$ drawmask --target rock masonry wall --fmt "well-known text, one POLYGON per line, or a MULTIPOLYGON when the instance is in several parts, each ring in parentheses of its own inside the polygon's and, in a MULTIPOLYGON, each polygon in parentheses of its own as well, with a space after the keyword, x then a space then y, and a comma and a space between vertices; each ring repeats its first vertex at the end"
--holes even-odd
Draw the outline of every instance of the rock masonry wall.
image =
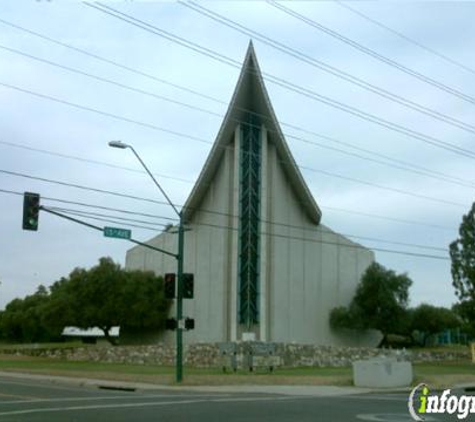
MULTIPOLYGON (((254 366, 265 365, 292 367, 339 367, 350 366, 353 361, 378 357, 391 357, 400 360, 409 360, 415 362, 428 362, 452 360, 465 360, 470 358, 469 348, 463 351, 415 351, 406 350, 323 346, 275 343, 270 345, 243 342, 222 344, 212 343, 187 345, 184 349, 184 361, 185 365, 204 368, 225 366, 232 365, 233 359, 237 367, 245 367, 250 366, 250 355, 254 357, 254 366)), ((43 357, 73 361, 87 361, 117 363, 148 364, 171 366, 175 365, 175 348, 160 344, 141 346, 90 346, 69 348, 65 347, 55 349, 38 347, 25 349, 18 349, 0 350, 0 353, 43 357)))

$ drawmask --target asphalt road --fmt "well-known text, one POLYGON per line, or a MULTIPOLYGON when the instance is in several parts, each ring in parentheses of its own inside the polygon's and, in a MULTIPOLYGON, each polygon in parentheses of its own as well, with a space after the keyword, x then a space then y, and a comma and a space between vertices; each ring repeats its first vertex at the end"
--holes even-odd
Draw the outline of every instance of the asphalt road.
MULTIPOLYGON (((96 386, 80 386, 20 378, 0 377, 0 422, 81 422, 155 422, 202 421, 211 422, 313 422, 318 421, 339 422, 358 421, 393 422, 406 422, 412 420, 407 411, 407 394, 366 394, 343 396, 308 396, 256 393, 217 393, 180 390, 145 390, 129 391, 107 390, 101 389, 96 386)), ((434 421, 457 420, 455 416, 450 417, 438 415, 425 420, 434 421)))

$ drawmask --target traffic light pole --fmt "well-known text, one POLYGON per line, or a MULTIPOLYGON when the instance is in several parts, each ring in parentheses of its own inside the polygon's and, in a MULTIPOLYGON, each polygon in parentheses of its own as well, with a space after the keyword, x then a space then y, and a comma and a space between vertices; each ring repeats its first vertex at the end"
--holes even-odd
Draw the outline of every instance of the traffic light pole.
POLYGON ((176 382, 179 383, 183 380, 183 328, 182 324, 183 314, 183 274, 184 252, 184 228, 182 215, 180 212, 180 218, 179 222, 178 235, 177 274, 177 292, 176 315, 177 322, 176 335, 176 382))

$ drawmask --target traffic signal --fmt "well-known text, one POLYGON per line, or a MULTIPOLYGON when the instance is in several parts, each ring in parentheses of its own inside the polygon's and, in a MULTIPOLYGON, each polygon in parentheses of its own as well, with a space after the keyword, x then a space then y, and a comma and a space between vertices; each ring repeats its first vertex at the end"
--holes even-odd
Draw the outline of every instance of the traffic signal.
POLYGON ((23 221, 22 228, 25 230, 38 231, 38 225, 40 206, 40 195, 36 193, 26 192, 24 193, 23 212, 23 221))
POLYGON ((176 288, 175 289, 176 283, 176 277, 174 273, 166 273, 164 279, 164 288, 165 298, 168 299, 173 299, 175 298, 175 294, 176 288))
POLYGON ((191 273, 184 273, 183 276, 183 298, 189 299, 193 298, 194 292, 194 275, 191 273))
POLYGON ((188 318, 188 316, 185 320, 185 329, 188 330, 193 330, 195 327, 195 320, 192 318, 188 318))
POLYGON ((165 324, 165 328, 168 330, 176 330, 177 328, 177 322, 175 318, 168 318, 170 319, 166 319, 165 324))

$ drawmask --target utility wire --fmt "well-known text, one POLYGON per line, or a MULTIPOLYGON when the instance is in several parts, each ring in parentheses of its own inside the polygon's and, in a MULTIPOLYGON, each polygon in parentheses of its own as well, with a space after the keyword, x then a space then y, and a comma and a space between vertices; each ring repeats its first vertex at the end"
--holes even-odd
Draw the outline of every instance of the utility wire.
POLYGON ((447 62, 460 68, 473 74, 475 74, 475 70, 460 62, 425 45, 420 42, 415 40, 404 34, 373 18, 350 6, 345 2, 338 0, 334 0, 338 5, 348 10, 366 20, 381 28, 382 28, 412 44, 438 57, 447 62))
MULTIPOLYGON (((224 101, 181 85, 179 85, 144 72, 124 65, 112 60, 73 46, 36 32, 30 30, 7 21, 0 19, 0 23, 11 27, 52 43, 66 48, 94 59, 144 77, 157 82, 171 86, 177 89, 226 106, 228 103, 224 101)), ((280 121, 280 125, 288 127, 295 130, 315 136, 324 140, 375 156, 391 162, 423 171, 431 174, 449 178, 464 183, 469 183, 461 179, 452 176, 448 176, 442 173, 428 169, 422 166, 396 159, 392 157, 339 140, 289 123, 280 121)), ((265 120, 269 119, 268 117, 241 107, 237 107, 239 110, 253 114, 265 120)), ((313 142, 287 134, 286 137, 300 140, 303 142, 311 144, 313 142)), ((313 143, 321 148, 322 144, 313 143)))
MULTIPOLYGON (((328 206, 322 206, 322 208, 337 212, 341 212, 364 217, 371 219, 380 219, 393 222, 409 225, 425 227, 432 229, 444 230, 453 232, 455 229, 447 226, 443 226, 424 222, 397 218, 381 215, 363 212, 355 210, 351 210, 328 206)), ((113 211, 130 215, 134 215, 143 216, 156 219, 164 219, 177 224, 179 219, 175 218, 162 216, 157 218, 157 215, 134 211, 132 211, 81 202, 68 200, 45 196, 40 197, 45 200, 79 206, 109 211, 113 211)), ((23 196, 24 192, 13 191, 4 189, 0 189, 0 192, 9 193, 14 195, 23 196)), ((200 212, 215 214, 213 211, 203 209, 199 209, 200 212)), ((218 214, 230 217, 236 217, 230 214, 220 213, 218 214)), ((182 205, 175 204, 177 207, 182 205)), ((280 224, 275 222, 272 224, 280 224)), ((165 202, 160 203, 165 204, 165 202)))
MULTIPOLYGON (((156 94, 129 86, 115 81, 85 72, 48 60, 14 49, 0 45, 0 48, 15 54, 53 66, 68 71, 84 76, 128 90, 144 95, 150 96, 156 99, 165 101, 217 117, 224 117, 224 115, 215 112, 164 96, 156 94)), ((289 134, 283 133, 284 137, 295 140, 325 149, 331 150, 345 155, 372 162, 405 171, 437 179, 471 188, 475 187, 472 182, 462 181, 460 179, 445 175, 436 175, 430 170, 414 166, 407 168, 407 164, 399 165, 396 160, 396 164, 390 163, 373 158, 363 156, 354 152, 347 151, 321 143, 309 140, 289 134)), ((237 119, 232 118, 230 119, 241 124, 250 124, 237 119)), ((272 133, 276 132, 273 130, 268 130, 272 133)))
POLYGON ((140 224, 135 223, 133 219, 122 218, 115 216, 89 212, 58 207, 50 207, 50 209, 68 214, 86 218, 90 218, 99 221, 115 224, 123 225, 125 221, 126 227, 131 227, 143 229, 156 232, 160 230, 157 227, 158 226, 162 227, 162 230, 167 224, 151 223, 145 222, 145 224, 153 224, 155 227, 147 226, 140 224))
MULTIPOLYGON (((151 218, 155 219, 166 220, 173 223, 178 224, 178 218, 169 217, 165 216, 158 216, 155 214, 151 214, 135 211, 126 210, 118 208, 110 207, 94 204, 57 198, 41 195, 41 200, 43 200, 62 203, 62 204, 75 205, 83 207, 115 212, 138 216, 151 218)), ((6 193, 19 196, 24 196, 24 192, 15 191, 4 189, 0 189, 0 192, 6 193)), ((146 201, 145 197, 140 199, 146 201)), ((163 204, 167 204, 166 202, 162 202, 163 204)), ((151 222, 152 225, 156 223, 151 222)))
POLYGON ((351 182, 365 185, 380 189, 389 191, 421 199, 442 203, 448 205, 464 208, 468 207, 464 204, 439 198, 435 198, 430 196, 415 193, 400 189, 382 185, 364 180, 345 176, 334 173, 329 172, 324 170, 316 169, 304 166, 300 166, 300 169, 305 170, 312 172, 321 174, 328 177, 336 178, 347 181, 351 182))
POLYGON ((365 217, 372 219, 379 219, 394 222, 405 224, 420 226, 453 232, 456 230, 451 227, 435 224, 418 221, 404 219, 370 213, 354 210, 345 209, 336 207, 328 206, 322 206, 322 208, 327 209, 331 211, 340 212, 353 215, 357 215, 365 217))
MULTIPOLYGON (((335 100, 311 90, 265 72, 262 72, 263 78, 272 83, 311 99, 340 110, 369 122, 373 123, 395 132, 420 141, 454 153, 456 154, 475 159, 475 154, 470 151, 452 144, 448 143, 436 138, 405 127, 335 100)), ((240 70, 241 64, 233 59, 192 42, 151 25, 122 12, 100 3, 93 4, 84 2, 86 6, 94 8, 104 13, 151 33, 183 46, 218 61, 236 68, 240 70)))
MULTIPOLYGON (((155 223, 147 221, 129 218, 119 217, 114 215, 108 214, 85 211, 74 209, 59 207, 51 207, 49 208, 64 212, 76 213, 78 215, 113 219, 138 224, 144 224, 163 227, 165 227, 169 224, 159 223, 155 223)), ((377 242, 381 242, 390 244, 431 250, 444 252, 448 252, 447 248, 438 247, 427 245, 395 241, 387 240, 379 238, 355 235, 343 233, 337 233, 340 235, 351 238, 377 242)), ((282 223, 278 223, 260 219, 260 222, 265 225, 267 224, 275 226, 285 227, 291 229, 304 230, 308 229, 304 227, 296 225, 282 223)), ((326 234, 322 230, 315 230, 326 234)), ((156 227, 151 230, 157 230, 156 227)), ((157 218, 161 218, 161 216, 157 216, 157 218)), ((149 229, 151 227, 145 227, 149 229)))
MULTIPOLYGON (((466 205, 460 203, 439 198, 437 198, 400 189, 387 186, 380 185, 376 183, 364 180, 354 178, 335 173, 334 173, 305 166, 299 166, 300 169, 324 175, 327 177, 338 178, 338 179, 373 187, 380 189, 417 198, 453 206, 466 208, 466 205)), ((23 177, 35 178, 36 177, 15 172, 12 172, 4 170, 0 170, 1 172, 23 177)), ((37 178, 39 180, 46 181, 50 179, 37 178)), ((279 162, 285 163, 283 160, 279 162)))
MULTIPOLYGON (((447 249, 433 246, 394 241, 378 238, 342 233, 340 235, 351 238, 398 245, 420 248, 447 252, 447 249)), ((124 213, 125 212, 132 215, 136 214, 141 215, 146 215, 148 214, 139 213, 108 207, 99 206, 54 198, 42 197, 43 200, 51 200, 64 203, 75 204, 92 208, 105 209, 111 211, 124 213)), ((283 227, 287 229, 296 229, 306 232, 308 231, 308 227, 272 221, 263 219, 259 219, 262 225, 267 225, 283 227)), ((156 224, 156 223, 141 220, 119 217, 101 213, 96 213, 74 210, 71 211, 76 212, 80 212, 94 216, 101 217, 110 217, 126 221, 130 221, 135 223, 156 224)), ((196 211, 208 212, 217 215, 228 217, 232 217, 238 223, 240 219, 240 216, 222 212, 198 209, 196 211)), ((334 233, 327 229, 328 231, 318 226, 317 226, 315 230, 323 235, 334 233)), ((9 193, 21 196, 24 195, 20 192, 17 192, 0 189, 0 192, 9 193)), ((117 192, 105 191, 103 193, 117 195, 117 192)), ((153 218, 167 219, 167 217, 161 216, 153 216, 153 218)), ((144 198, 138 198, 141 200, 148 200, 144 198)), ((162 222, 161 226, 166 226, 162 222)), ((200 225, 202 223, 192 223, 200 225)), ((62 210, 67 210, 69 209, 62 208, 62 210)), ((89 190, 87 187, 83 187, 87 190, 89 190)))
MULTIPOLYGON (((321 239, 317 240, 304 237, 284 235, 275 233, 261 232, 260 234, 264 236, 274 237, 289 240, 297 240, 312 243, 333 245, 348 248, 369 250, 365 247, 354 243, 348 243, 334 242, 321 239)), ((375 251, 422 258, 427 258, 441 260, 448 260, 449 258, 438 255, 423 254, 421 253, 404 251, 391 249, 386 249, 377 247, 373 247, 370 249, 375 251)), ((219 225, 215 224, 201 223, 196 223, 197 226, 203 226, 227 230, 239 231, 237 227, 219 225)), ((93 220, 104 221, 116 223, 116 221, 108 219, 104 219, 99 217, 89 216, 82 216, 93 220)), ((331 232, 326 233, 322 232, 321 234, 335 236, 335 233, 331 232)), ((0 188, 0 192, 4 192, 6 191, 0 188)), ((74 214, 74 212, 66 212, 66 213, 74 214)), ((96 228, 101 230, 101 228, 96 228)))
MULTIPOLYGON (((98 160, 86 158, 68 154, 65 154, 54 151, 33 147, 28 145, 11 142, 0 140, 0 144, 11 147, 25 150, 57 157, 101 166, 143 174, 146 174, 146 172, 142 170, 132 168, 118 165, 98 160)), ((185 183, 195 183, 191 180, 162 174, 155 173, 154 175, 162 179, 168 179, 177 181, 185 183)))
POLYGON ((434 110, 377 86, 335 67, 321 61, 289 46, 275 40, 236 22, 207 8, 192 1, 186 1, 178 0, 178 3, 229 28, 233 29, 241 33, 252 37, 273 48, 312 66, 324 71, 382 97, 440 121, 466 131, 475 135, 475 127, 469 124, 434 110))
MULTIPOLYGON (((387 253, 423 258, 442 260, 449 260, 449 258, 444 256, 405 251, 374 247, 370 249, 354 243, 348 243, 334 242, 321 239, 317 240, 304 237, 286 235, 261 231, 260 234, 264 236, 284 239, 287 240, 296 240, 310 243, 334 245, 334 246, 343 247, 354 249, 370 250, 387 253)), ((195 223, 195 225, 227 230, 228 231, 238 231, 240 230, 236 227, 204 223, 195 223)), ((89 218, 95 220, 103 221, 104 219, 91 216, 84 218, 89 218)), ((331 232, 327 233, 322 233, 322 235, 329 234, 327 235, 335 236, 335 234, 331 232)))
POLYGON ((71 50, 107 64, 109 64, 113 66, 141 76, 154 81, 170 86, 188 93, 190 93, 217 103, 225 104, 227 103, 208 95, 195 91, 194 90, 158 77, 149 73, 136 69, 113 60, 90 52, 67 43, 58 40, 40 33, 5 20, 0 18, 0 23, 10 27, 37 37, 44 40, 71 50))
MULTIPOLYGON (((89 159, 72 155, 59 153, 54 151, 32 147, 28 145, 4 141, 0 140, 0 145, 3 145, 11 147, 53 156, 65 159, 69 159, 81 162, 117 169, 129 171, 137 173, 145 174, 144 171, 97 160, 89 159)), ((471 189, 475 188, 475 183, 471 183, 462 179, 459 182, 458 178, 453 178, 447 175, 442 176, 442 177, 414 169, 404 167, 381 161, 368 158, 367 161, 374 162, 383 165, 385 165, 405 171, 418 174, 438 180, 443 181, 471 189)), ((154 174, 158 177, 177 181, 190 184, 194 184, 195 182, 191 180, 162 174, 154 174)), ((232 147, 224 146, 221 149, 227 149, 232 147)), ((361 159, 365 159, 367 158, 362 156, 361 159)))
POLYGON ((1 82, 0 85, 5 87, 11 89, 54 102, 69 106, 78 109, 91 112, 117 120, 123 121, 172 135, 189 139, 199 142, 209 144, 210 142, 205 139, 169 129, 164 128, 156 125, 143 122, 132 119, 90 107, 82 105, 33 91, 13 85, 1 82))
POLYGON ((373 50, 364 46, 345 36, 295 11, 273 0, 267 0, 268 4, 320 31, 325 33, 382 62, 434 87, 472 104, 475 104, 475 98, 456 89, 448 86, 421 73, 407 67, 385 56, 380 54, 373 50))
MULTIPOLYGON (((135 92, 182 106, 218 117, 224 117, 224 115, 183 102, 172 99, 161 95, 157 95, 150 92, 139 89, 105 78, 62 65, 21 51, 0 45, 0 49, 6 50, 12 53, 21 55, 30 59, 35 60, 78 74, 120 87, 135 92)), ((388 163, 381 160, 363 156, 356 153, 343 150, 313 141, 309 141, 300 137, 283 133, 286 138, 293 139, 322 148, 327 149, 349 156, 387 166, 441 180, 471 188, 475 187, 474 183, 468 182, 461 182, 450 176, 443 175, 442 177, 433 175, 431 171, 425 169, 421 170, 419 169, 407 168, 403 165, 388 163)), ((231 118, 242 124, 248 123, 231 118)), ((276 131, 270 130, 273 134, 276 131)))
POLYGON ((122 217, 110 214, 100 213, 94 212, 75 209, 60 207, 48 207, 51 209, 63 212, 75 213, 79 215, 92 216, 96 217, 109 218, 113 218, 118 221, 128 222, 132 223, 145 224, 149 226, 154 226, 154 230, 157 230, 157 227, 166 227, 171 223, 161 223, 143 220, 138 220, 140 219, 134 218, 122 217))
MULTIPOLYGON (((80 105, 64 100, 38 93, 8 84, 0 82, 0 86, 4 86, 18 91, 66 105, 79 109, 97 113, 117 120, 121 120, 150 128, 156 130, 191 139, 192 140, 208 144, 212 144, 212 143, 203 139, 154 125, 138 121, 128 118, 99 110, 93 108, 80 105)), ((374 187, 385 190, 418 198, 461 207, 465 207, 465 205, 460 203, 432 197, 407 191, 401 189, 389 187, 370 182, 333 173, 304 166, 300 166, 301 169, 322 174, 326 176, 374 187)))
POLYGON ((0 44, 0 48, 11 53, 23 56, 29 59, 33 60, 71 72, 105 83, 140 94, 155 98, 156 99, 165 101, 191 109, 195 110, 218 117, 222 117, 222 115, 218 113, 196 106, 161 95, 153 93, 152 92, 137 88, 106 78, 86 72, 80 70, 76 68, 74 68, 33 55, 20 50, 11 48, 0 44))

